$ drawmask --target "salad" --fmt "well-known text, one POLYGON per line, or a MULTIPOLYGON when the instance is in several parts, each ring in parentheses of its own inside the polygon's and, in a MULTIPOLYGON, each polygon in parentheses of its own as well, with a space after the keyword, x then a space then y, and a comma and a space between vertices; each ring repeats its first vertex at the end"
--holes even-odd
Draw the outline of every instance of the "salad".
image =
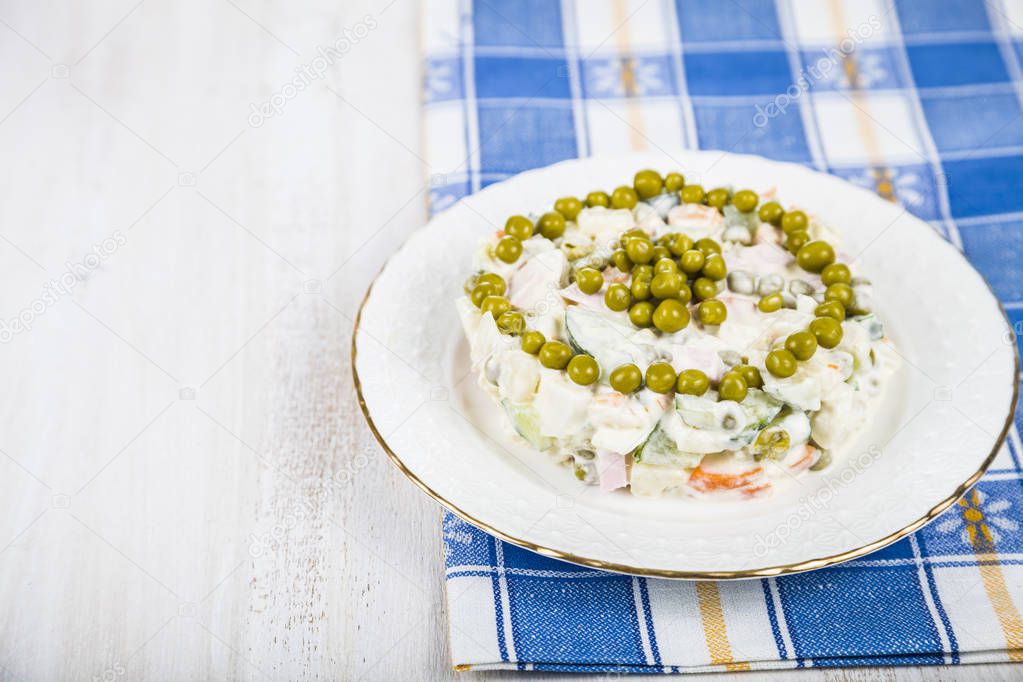
POLYGON ((577 479, 606 491, 627 488, 635 495, 750 496, 768 495, 781 479, 827 467, 840 447, 851 440, 883 395, 886 383, 900 363, 872 306, 872 282, 852 274, 831 230, 802 209, 781 206, 773 192, 721 187, 707 191, 676 173, 640 170, 631 185, 556 200, 551 210, 538 215, 513 215, 475 254, 472 274, 456 303, 480 385, 506 413, 509 433, 571 467, 577 479))

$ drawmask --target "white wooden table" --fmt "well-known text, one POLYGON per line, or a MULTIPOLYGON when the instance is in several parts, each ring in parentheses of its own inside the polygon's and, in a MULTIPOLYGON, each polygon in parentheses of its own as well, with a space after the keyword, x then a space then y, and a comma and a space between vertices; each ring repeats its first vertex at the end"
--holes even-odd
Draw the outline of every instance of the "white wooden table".
MULTIPOLYGON (((427 165, 420 157, 417 5, 413 1, 119 0, 86 3, 10 1, 0 3, 0 156, 4 167, 0 192, 0 374, 5 385, 0 407, 0 680, 125 679, 441 679, 453 677, 447 645, 439 508, 405 481, 376 446, 355 404, 348 347, 355 311, 367 284, 395 244, 424 221, 427 165), (322 51, 346 38, 324 69, 322 51)), ((948 679, 949 670, 790 672, 791 679, 948 679)), ((1000 680, 1016 670, 987 665, 954 672, 1000 680)))

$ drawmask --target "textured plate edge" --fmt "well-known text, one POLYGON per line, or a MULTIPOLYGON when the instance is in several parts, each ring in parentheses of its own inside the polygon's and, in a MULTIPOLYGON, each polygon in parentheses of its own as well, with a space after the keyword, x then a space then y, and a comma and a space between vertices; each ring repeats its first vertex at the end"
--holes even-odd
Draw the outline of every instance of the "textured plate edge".
MULTIPOLYGON (((357 368, 357 351, 361 317, 376 282, 389 265, 393 252, 373 277, 359 305, 352 333, 350 359, 353 380, 359 406, 374 438, 399 470, 427 495, 461 519, 499 539, 548 557, 595 569, 630 575, 685 580, 735 580, 771 577, 814 570, 843 563, 877 551, 920 529, 958 501, 986 472, 1004 444, 1012 424, 1019 397, 1021 378, 1020 370, 1021 362, 1018 344, 1013 344, 1014 369, 1011 399, 1003 426, 993 447, 978 469, 954 490, 952 494, 935 505, 922 517, 890 535, 843 553, 782 565, 733 571, 687 571, 648 568, 614 563, 568 553, 511 536, 471 516, 437 493, 408 468, 379 432, 365 401, 357 368)), ((1011 330, 1012 326, 1003 306, 989 283, 960 250, 946 240, 935 234, 944 247, 951 249, 984 284, 1007 328, 1011 330)), ((815 171, 802 165, 777 161, 753 155, 730 155, 735 156, 749 156, 756 159, 815 171)), ((586 159, 571 159, 527 172, 533 173, 566 163, 575 163, 601 157, 590 157, 586 159)), ((466 197, 444 211, 449 211, 470 196, 477 196, 502 183, 495 184, 466 197)), ((416 229, 405 238, 394 253, 402 250, 409 239, 426 226, 416 229)), ((687 150, 688 153, 714 153, 714 150, 687 150)), ((626 155, 608 155, 608 159, 626 155)))

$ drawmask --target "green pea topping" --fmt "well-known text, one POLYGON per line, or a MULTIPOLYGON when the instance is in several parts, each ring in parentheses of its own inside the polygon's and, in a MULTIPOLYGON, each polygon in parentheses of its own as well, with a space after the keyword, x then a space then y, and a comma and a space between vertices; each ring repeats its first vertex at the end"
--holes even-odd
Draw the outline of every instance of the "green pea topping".
POLYGON ((762 205, 759 210, 758 215, 761 222, 768 223, 776 227, 780 225, 785 213, 783 209, 779 203, 775 201, 771 201, 762 205))
POLYGON ((471 300, 476 307, 480 307, 482 303, 488 296, 500 294, 491 283, 480 283, 475 286, 470 295, 471 300))
POLYGON ((695 247, 707 256, 715 253, 719 255, 722 251, 720 244, 711 238, 701 238, 695 243, 695 247))
POLYGON ((808 329, 815 337, 819 345, 824 348, 829 349, 836 347, 841 341, 843 337, 843 330, 840 322, 831 317, 818 317, 810 323, 808 329))
POLYGON ((767 354, 765 361, 766 369, 774 376, 780 378, 786 378, 791 376, 796 372, 797 366, 797 361, 794 355, 786 349, 776 349, 767 354))
POLYGON ((690 249, 683 253, 679 261, 679 266, 682 271, 691 275, 698 273, 703 267, 705 260, 705 256, 702 251, 695 249, 690 249))
POLYGON ((572 357, 567 366, 567 372, 570 378, 574 383, 585 386, 592 384, 599 378, 599 368, 598 364, 594 358, 590 356, 581 354, 572 357))
POLYGON ((673 333, 679 331, 687 326, 690 320, 690 314, 687 308, 681 301, 674 299, 668 299, 661 302, 656 308, 653 317, 654 326, 659 330, 666 333, 673 333))
POLYGON ((585 202, 587 207, 609 207, 611 203, 611 198, 606 192, 600 191, 592 191, 586 197, 585 202))
POLYGON ((509 311, 500 315, 496 322, 500 331, 506 334, 513 335, 519 335, 525 331, 525 320, 522 314, 516 311, 509 311))
POLYGON ((538 221, 537 226, 541 235, 548 239, 553 240, 559 237, 564 233, 566 225, 565 217, 561 213, 555 212, 549 212, 542 215, 538 221))
POLYGON ((816 273, 821 273, 825 267, 833 263, 835 259, 835 252, 831 245, 826 242, 819 240, 814 240, 800 247, 796 255, 798 265, 803 269, 809 272, 816 273))
POLYGON ((703 301, 714 297, 718 294, 717 284, 712 280, 706 277, 701 277, 692 282, 692 291, 696 299, 703 301))
POLYGON ((610 386, 616 391, 627 394, 636 391, 641 386, 643 379, 643 372, 634 364, 627 364, 618 367, 612 371, 609 377, 610 386))
POLYGON ((827 301, 817 306, 814 311, 816 316, 821 317, 829 317, 839 322, 846 320, 846 313, 845 306, 837 300, 831 301, 827 301))
POLYGON ((522 246, 521 241, 512 236, 508 235, 499 240, 494 250, 495 256, 502 261, 506 263, 513 263, 519 258, 522 252, 522 246))
POLYGON ((655 262, 654 269, 654 274, 672 274, 679 273, 679 269, 677 263, 669 257, 659 259, 655 262))
POLYGON ((643 300, 632 305, 629 311, 629 317, 631 322, 637 327, 644 328, 651 326, 654 310, 653 304, 649 301, 643 300))
POLYGON ((850 284, 851 280, 851 271, 847 265, 840 263, 832 263, 824 268, 821 272, 821 278, 824 285, 829 286, 837 283, 850 284))
POLYGON ((743 213, 750 213, 755 209, 758 203, 759 199, 758 195, 752 190, 745 189, 737 192, 732 198, 732 204, 738 210, 743 213))
POLYGON ((666 246, 659 243, 654 246, 652 260, 655 263, 662 259, 670 259, 672 254, 666 246))
POLYGON ((565 343, 558 341, 547 341, 541 348, 538 355, 540 363, 545 367, 552 369, 563 369, 567 366, 571 359, 573 354, 571 348, 565 343))
POLYGON ((745 380, 748 387, 751 388, 763 388, 763 380, 760 371, 755 367, 748 365, 740 365, 733 368, 733 370, 741 374, 745 380))
POLYGON ((785 242, 785 247, 795 256, 803 246, 810 242, 810 238, 809 233, 804 230, 800 231, 796 231, 789 234, 785 242))
POLYGON ((663 273, 655 275, 650 284, 650 291, 656 298, 669 299, 678 298, 681 289, 686 280, 678 273, 663 273))
POLYGON ((648 238, 642 237, 632 237, 624 242, 624 246, 626 253, 631 261, 638 264, 645 264, 650 262, 653 257, 653 245, 648 238))
POLYGON ((521 349, 525 352, 534 355, 538 354, 542 347, 547 342, 544 336, 540 331, 531 330, 525 332, 521 338, 521 349))
POLYGON ((667 393, 673 389, 675 385, 677 377, 673 368, 670 364, 663 362, 655 362, 648 366, 645 377, 646 384, 647 388, 658 393, 667 393))
POLYGON ((635 173, 633 186, 640 199, 648 199, 660 194, 663 186, 663 181, 660 175, 657 171, 647 169, 635 173))
POLYGON ((805 213, 799 210, 785 212, 781 219, 781 225, 782 229, 785 234, 790 234, 794 232, 807 230, 808 226, 808 219, 805 213))
POLYGON ((586 267, 576 271, 575 276, 577 285, 582 292, 589 295, 597 293, 603 287, 604 281, 603 277, 600 271, 594 268, 586 267))
POLYGON ((525 240, 532 236, 534 228, 533 223, 527 217, 520 215, 513 215, 507 219, 504 230, 505 233, 520 240, 525 240))
POLYGON ((610 284, 605 293, 604 300, 607 307, 613 311, 623 311, 628 309, 631 303, 631 293, 628 287, 620 283, 610 284))
POLYGON ((557 212, 564 216, 565 220, 574 221, 583 208, 583 204, 578 198, 569 196, 560 198, 555 201, 554 208, 557 212))
POLYGON ((495 273, 482 273, 476 280, 476 284, 488 284, 492 286, 496 295, 504 295, 507 289, 506 281, 499 275, 495 273))
POLYGON ((635 207, 638 202, 638 196, 636 191, 632 187, 624 186, 620 186, 614 190, 611 196, 611 207, 617 209, 631 209, 635 207))
POLYGON ((685 185, 680 192, 680 198, 683 203, 698 204, 704 202, 705 194, 702 186, 697 184, 685 185))
POLYGON ((727 308, 721 301, 714 299, 704 300, 699 304, 697 313, 699 321, 705 325, 720 325, 727 319, 727 308))
POLYGON ((630 291, 634 301, 645 301, 651 298, 651 282, 652 278, 648 277, 638 277, 634 276, 630 286, 630 291))
POLYGON ((669 172, 664 179, 664 188, 669 192, 676 192, 682 189, 685 183, 683 175, 676 172, 669 172))
POLYGON ((766 313, 772 313, 780 310, 783 304, 783 297, 781 293, 776 292, 764 296, 759 300, 757 306, 760 311, 766 313))
POLYGON ((792 334, 787 337, 785 343, 785 349, 791 353, 796 359, 802 361, 809 360, 817 350, 818 345, 815 335, 808 331, 800 331, 792 334))
POLYGON ((744 377, 741 373, 734 371, 730 371, 724 374, 719 384, 718 391, 720 399, 740 402, 745 399, 748 392, 748 387, 744 377))
POLYGON ((843 308, 847 309, 851 307, 854 297, 854 293, 850 285, 841 283, 829 285, 825 291, 825 302, 830 301, 836 301, 842 304, 843 308))
POLYGON ((676 384, 676 391, 681 394, 700 396, 704 394, 709 388, 709 380, 705 373, 696 369, 686 369, 679 373, 676 384))
POLYGON ((716 188, 709 191, 706 196, 706 201, 707 205, 720 210, 729 202, 730 194, 728 190, 724 188, 716 188))
POLYGON ((508 299, 501 296, 492 295, 486 297, 482 302, 480 307, 483 313, 489 312, 494 316, 495 320, 500 317, 503 313, 507 312, 511 309, 511 305, 508 299))
POLYGON ((619 271, 626 273, 630 272, 633 266, 633 264, 624 249, 618 249, 612 254, 611 261, 619 271))
POLYGON ((727 268, 724 258, 718 254, 714 254, 707 256, 702 269, 703 276, 715 281, 723 280, 727 275, 727 268))
POLYGON ((676 234, 669 243, 668 247, 673 256, 678 257, 682 256, 687 251, 693 249, 694 245, 692 238, 685 234, 676 234))
POLYGON ((652 279, 655 273, 655 268, 649 264, 643 264, 639 265, 635 265, 632 269, 632 275, 633 279, 641 278, 652 279))

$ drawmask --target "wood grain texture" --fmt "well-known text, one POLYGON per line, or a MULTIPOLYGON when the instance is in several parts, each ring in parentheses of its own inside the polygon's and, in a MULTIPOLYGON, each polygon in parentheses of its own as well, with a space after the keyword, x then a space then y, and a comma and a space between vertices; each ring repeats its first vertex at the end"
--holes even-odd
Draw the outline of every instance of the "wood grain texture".
MULTIPOLYGON (((0 399, 0 497, 0 680, 129 679, 453 679, 447 646, 439 509, 404 480, 376 446, 357 409, 349 366, 349 341, 356 309, 366 285, 396 244, 425 220, 427 164, 420 158, 418 8, 412 0, 286 3, 281 0, 107 0, 93 3, 0 2, 0 151, 6 167, 0 189, 0 371, 8 388, 0 399), (331 45, 343 47, 322 71, 317 61, 331 45), (272 115, 252 117, 264 102, 277 103, 272 115), (300 90, 285 87, 302 72, 310 79, 300 90)), ((776 678, 925 680, 951 678, 953 672, 925 669, 786 672, 776 678)), ((1007 667, 983 666, 955 671, 954 677, 1009 679, 1007 667)), ((509 676, 467 673, 461 678, 498 679, 509 676)))

